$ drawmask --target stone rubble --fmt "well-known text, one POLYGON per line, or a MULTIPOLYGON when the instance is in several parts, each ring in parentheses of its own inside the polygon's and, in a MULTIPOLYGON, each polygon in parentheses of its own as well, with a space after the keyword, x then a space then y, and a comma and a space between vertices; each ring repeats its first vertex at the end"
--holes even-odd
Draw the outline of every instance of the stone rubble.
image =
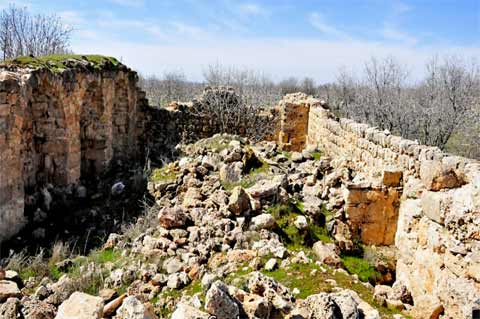
MULTIPOLYGON (((458 318, 467 316, 479 299, 480 256, 479 251, 480 172, 478 164, 444 155, 438 151, 349 120, 335 118, 314 99, 298 94, 286 97, 282 105, 279 143, 265 141, 253 144, 241 137, 218 134, 191 144, 178 146, 181 158, 153 172, 148 187, 154 205, 132 227, 121 234, 110 234, 102 251, 115 254, 117 260, 105 262, 89 261, 80 265, 64 260, 56 264, 62 275, 56 282, 46 278, 33 278, 23 281, 13 274, 0 272, 0 314, 7 318, 62 318, 70 312, 81 312, 81 318, 210 318, 304 318, 401 318, 402 312, 414 318, 458 318), (100 298, 84 294, 82 283, 96 279, 95 275, 102 276, 100 298), (352 275, 352 263, 366 262, 369 268, 352 275), (325 279, 312 283, 307 279, 318 275, 325 279), (79 267, 77 277, 69 272, 74 265, 79 267), (374 272, 376 276, 365 278, 365 272, 374 272)), ((47 188, 42 195, 45 210, 50 204, 47 188)))

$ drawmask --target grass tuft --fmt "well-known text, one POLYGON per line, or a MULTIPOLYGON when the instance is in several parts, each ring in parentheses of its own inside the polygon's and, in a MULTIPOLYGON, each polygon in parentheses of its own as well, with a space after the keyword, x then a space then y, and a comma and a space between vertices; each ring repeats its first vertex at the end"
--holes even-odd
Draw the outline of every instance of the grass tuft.
POLYGON ((375 270, 374 266, 372 265, 366 260, 360 257, 354 256, 342 256, 342 260, 345 267, 350 274, 357 274, 360 280, 364 282, 370 282, 374 284, 381 276, 379 272, 375 270))

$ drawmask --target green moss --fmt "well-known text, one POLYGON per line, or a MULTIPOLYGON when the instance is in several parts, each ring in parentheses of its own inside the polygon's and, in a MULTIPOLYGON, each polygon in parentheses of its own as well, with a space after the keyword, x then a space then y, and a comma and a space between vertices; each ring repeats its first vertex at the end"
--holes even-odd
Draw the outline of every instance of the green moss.
POLYGON ((360 280, 364 282, 370 281, 374 283, 382 276, 379 272, 375 270, 374 266, 372 265, 366 260, 360 257, 352 256, 342 256, 342 260, 347 271, 351 274, 357 274, 360 280))
POLYGON ((2 62, 1 65, 8 66, 14 66, 34 68, 34 69, 43 68, 48 69, 53 72, 60 72, 67 68, 67 63, 72 60, 87 62, 95 68, 100 68, 106 64, 116 66, 120 64, 118 60, 112 57, 97 55, 86 55, 64 54, 56 54, 58 55, 53 55, 38 57, 23 56, 15 58, 15 59, 2 62))

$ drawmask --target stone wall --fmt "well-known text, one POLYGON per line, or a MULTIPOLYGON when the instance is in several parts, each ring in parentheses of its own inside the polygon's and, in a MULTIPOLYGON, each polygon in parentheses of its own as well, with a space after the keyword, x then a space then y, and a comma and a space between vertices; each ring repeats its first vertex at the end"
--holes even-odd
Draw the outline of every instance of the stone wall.
POLYGON ((90 64, 79 63, 61 72, 55 72, 46 68, 32 69, 24 67, 4 67, 0 72, 0 241, 10 237, 20 230, 28 221, 24 211, 38 207, 48 211, 49 207, 49 196, 46 185, 69 188, 84 179, 94 178, 108 167, 113 160, 121 160, 140 159, 144 156, 142 151, 146 100, 143 93, 137 87, 137 74, 123 65, 105 65, 93 68, 90 64))
MULTIPOLYGON (((397 280, 409 289, 414 299, 413 315, 417 318, 433 318, 443 311, 445 318, 471 318, 472 308, 479 306, 480 300, 480 162, 446 154, 436 147, 424 146, 415 141, 407 140, 376 128, 347 119, 338 119, 328 110, 312 100, 308 118, 303 120, 308 127, 306 144, 301 141, 297 148, 313 145, 317 146, 324 156, 343 160, 358 176, 362 176, 364 186, 352 185, 346 195, 346 212, 352 227, 357 230, 361 239, 370 244, 394 244, 398 247, 397 280), (369 234, 380 234, 384 241, 373 239, 369 234), (398 199, 389 195, 398 191, 398 199)), ((304 96, 297 104, 303 105, 304 96)), ((281 118, 286 124, 290 119, 281 118)), ((292 123, 298 119, 294 116, 292 123)))

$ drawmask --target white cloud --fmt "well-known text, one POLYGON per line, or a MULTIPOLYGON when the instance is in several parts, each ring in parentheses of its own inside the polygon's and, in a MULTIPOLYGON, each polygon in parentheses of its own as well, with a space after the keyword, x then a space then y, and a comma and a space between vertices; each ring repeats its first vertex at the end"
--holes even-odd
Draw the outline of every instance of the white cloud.
POLYGON ((207 36, 208 32, 202 28, 182 22, 178 21, 175 21, 170 24, 174 27, 175 31, 181 34, 197 37, 200 36, 207 36))
POLYGON ((167 69, 183 69, 188 77, 195 80, 201 80, 203 68, 209 64, 217 62, 229 65, 244 66, 265 72, 277 80, 290 76, 302 77, 307 76, 314 78, 319 82, 326 82, 334 80, 340 67, 345 66, 349 68, 361 67, 372 56, 381 57, 394 56, 411 71, 412 79, 419 78, 423 71, 425 61, 434 54, 441 54, 461 53, 466 56, 480 56, 480 48, 456 47, 429 47, 417 48, 409 47, 399 43, 384 43, 369 41, 347 40, 312 40, 286 39, 257 39, 253 40, 231 39, 216 39, 216 41, 189 41, 173 44, 134 44, 117 41, 98 41, 94 47, 90 42, 74 43, 74 50, 83 53, 96 53, 116 56, 124 61, 128 65, 146 74, 160 74, 167 69))
POLYGON ((116 16, 112 13, 107 11, 108 12, 101 12, 95 22, 96 26, 101 28, 102 32, 103 31, 114 33, 119 31, 132 30, 138 31, 142 31, 154 37, 159 38, 164 38, 167 36, 163 31, 162 27, 154 23, 148 21, 135 19, 124 19, 116 16))
POLYGON ((381 34, 385 39, 399 42, 403 43, 407 45, 414 45, 418 43, 418 39, 414 36, 406 32, 399 30, 392 26, 385 25, 381 32, 381 34))
POLYGON ((63 20, 63 22, 72 27, 78 27, 82 25, 86 24, 86 20, 82 13, 77 11, 69 10, 67 11, 62 11, 57 13, 59 17, 63 20))
POLYGON ((314 12, 309 15, 309 21, 312 26, 326 36, 345 39, 346 38, 350 38, 350 36, 344 32, 343 32, 338 29, 332 24, 327 23, 324 17, 320 13, 314 12))
POLYGON ((258 4, 254 3, 246 3, 239 6, 240 13, 241 12, 246 15, 259 16, 263 16, 267 15, 267 10, 263 7, 258 4))

